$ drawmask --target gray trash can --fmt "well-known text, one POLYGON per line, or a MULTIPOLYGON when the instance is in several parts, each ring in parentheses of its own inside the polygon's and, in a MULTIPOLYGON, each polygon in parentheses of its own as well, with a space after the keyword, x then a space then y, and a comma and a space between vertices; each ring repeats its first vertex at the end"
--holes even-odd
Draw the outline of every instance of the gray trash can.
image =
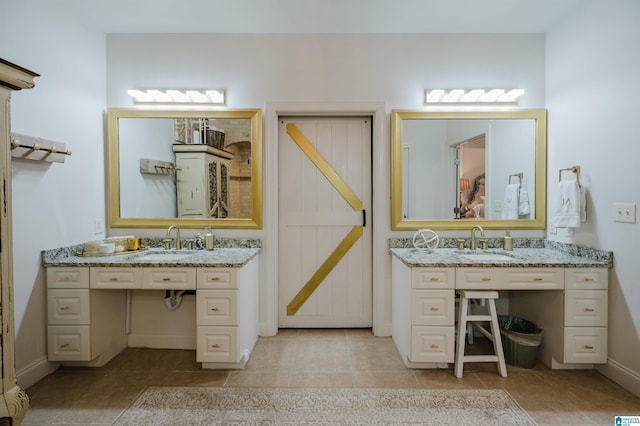
POLYGON ((542 339, 542 329, 535 324, 525 319, 507 315, 498 315, 498 322, 500 327, 501 337, 505 358, 505 360, 508 364, 524 368, 534 368, 537 359, 537 355, 542 339))

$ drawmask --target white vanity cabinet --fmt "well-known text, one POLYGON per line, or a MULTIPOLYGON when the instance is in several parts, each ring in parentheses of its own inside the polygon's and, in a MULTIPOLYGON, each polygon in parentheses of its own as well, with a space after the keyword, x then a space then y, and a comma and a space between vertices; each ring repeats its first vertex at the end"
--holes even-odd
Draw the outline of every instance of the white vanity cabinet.
POLYGON ((241 268, 197 268, 196 315, 197 334, 196 347, 196 360, 203 363, 203 368, 241 368, 246 364, 258 337, 258 261, 257 256, 241 268))
POLYGON ((446 363, 454 361, 455 330, 455 268, 411 268, 405 265, 397 258, 393 256, 392 279, 392 319, 393 329, 392 336, 404 362, 409 367, 420 367, 419 363, 428 363, 421 366, 430 366, 435 363, 446 363))
POLYGON ((126 297, 125 290, 90 290, 90 269, 86 267, 55 267, 47 269, 48 360, 68 363, 83 362, 83 365, 102 366, 127 346, 125 330, 126 306, 126 297))
POLYGON ((206 218, 210 217, 223 218, 228 217, 229 201, 228 197, 229 185, 229 163, 234 154, 203 144, 190 144, 186 145, 174 145, 177 173, 177 191, 178 217, 189 217, 206 218))

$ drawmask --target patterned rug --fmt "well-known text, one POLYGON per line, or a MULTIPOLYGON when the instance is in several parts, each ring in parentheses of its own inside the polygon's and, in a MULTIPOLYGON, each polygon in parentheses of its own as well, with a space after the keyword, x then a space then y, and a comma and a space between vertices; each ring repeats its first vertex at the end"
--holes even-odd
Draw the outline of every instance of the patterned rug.
POLYGON ((116 421, 115 425, 335 425, 502 425, 536 425, 533 421, 504 390, 464 390, 313 388, 244 388, 151 386, 146 389, 116 421))

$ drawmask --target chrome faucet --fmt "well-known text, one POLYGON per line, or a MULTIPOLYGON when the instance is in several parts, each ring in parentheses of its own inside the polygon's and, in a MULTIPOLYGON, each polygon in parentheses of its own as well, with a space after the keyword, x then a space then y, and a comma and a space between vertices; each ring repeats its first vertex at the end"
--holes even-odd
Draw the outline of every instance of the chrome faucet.
POLYGON ((471 230, 471 236, 470 249, 472 250, 476 250, 476 244, 475 231, 478 230, 480 231, 480 236, 484 238, 484 231, 482 227, 478 225, 475 225, 471 230))
POLYGON ((170 238, 170 233, 174 228, 176 232, 175 242, 175 246, 176 250, 180 250, 182 248, 181 243, 180 231, 179 228, 174 225, 173 225, 168 228, 166 236, 170 238))

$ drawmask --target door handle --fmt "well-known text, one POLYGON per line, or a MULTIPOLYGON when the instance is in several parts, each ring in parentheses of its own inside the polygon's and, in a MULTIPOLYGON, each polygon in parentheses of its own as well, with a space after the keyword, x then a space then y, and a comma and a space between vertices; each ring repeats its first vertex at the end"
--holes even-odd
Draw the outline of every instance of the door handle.
POLYGON ((364 209, 362 210, 363 216, 363 223, 362 227, 366 227, 366 210, 364 209))

